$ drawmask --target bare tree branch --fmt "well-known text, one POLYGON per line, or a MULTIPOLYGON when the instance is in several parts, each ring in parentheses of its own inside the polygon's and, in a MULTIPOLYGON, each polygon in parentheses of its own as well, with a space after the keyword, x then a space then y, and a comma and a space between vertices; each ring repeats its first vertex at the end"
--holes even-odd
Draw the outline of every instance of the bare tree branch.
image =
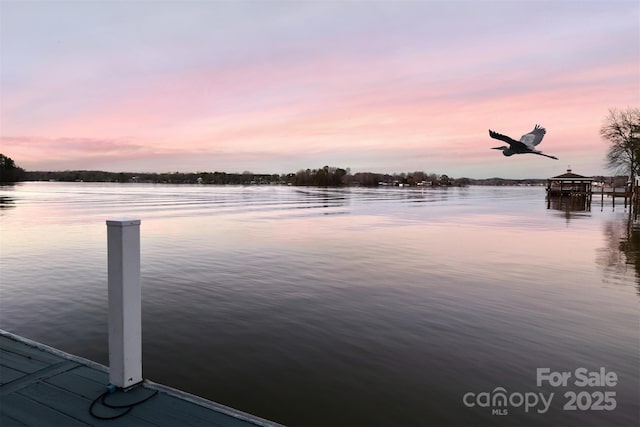
POLYGON ((606 163, 609 168, 629 174, 632 184, 640 168, 640 136, 638 131, 640 128, 640 108, 629 108, 624 110, 611 109, 600 130, 601 137, 610 143, 606 156, 606 163))

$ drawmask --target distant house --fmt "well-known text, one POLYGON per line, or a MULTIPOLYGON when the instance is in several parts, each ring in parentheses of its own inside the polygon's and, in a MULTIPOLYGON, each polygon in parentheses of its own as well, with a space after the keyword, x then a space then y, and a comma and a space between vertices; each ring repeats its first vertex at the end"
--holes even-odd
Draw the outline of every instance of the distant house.
POLYGON ((591 194, 594 178, 591 177, 587 177, 573 173, 571 169, 567 169, 566 173, 556 176, 547 179, 547 193, 551 196, 574 196, 579 195, 586 196, 591 194))

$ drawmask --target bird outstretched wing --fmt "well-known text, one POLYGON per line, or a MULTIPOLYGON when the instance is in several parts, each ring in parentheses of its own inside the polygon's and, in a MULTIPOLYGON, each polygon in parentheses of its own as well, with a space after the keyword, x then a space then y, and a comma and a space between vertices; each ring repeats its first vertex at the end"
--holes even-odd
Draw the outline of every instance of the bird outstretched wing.
POLYGON ((542 140, 546 132, 545 128, 541 127, 539 125, 535 125, 534 129, 530 132, 524 135, 520 139, 520 141, 532 149, 539 144, 542 140))
POLYGON ((524 149, 525 150, 529 150, 529 147, 524 145, 521 141, 517 141, 508 136, 489 130, 489 133, 490 137, 496 139, 501 140, 507 143, 514 149, 520 150, 524 149))

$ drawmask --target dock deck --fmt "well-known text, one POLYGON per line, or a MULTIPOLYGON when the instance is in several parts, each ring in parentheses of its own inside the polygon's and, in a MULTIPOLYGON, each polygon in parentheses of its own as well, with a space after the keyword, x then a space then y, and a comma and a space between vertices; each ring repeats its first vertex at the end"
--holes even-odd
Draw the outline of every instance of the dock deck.
POLYGON ((118 391, 106 395, 106 403, 111 406, 128 405, 148 398, 123 416, 111 420, 101 419, 95 416, 107 418, 122 414, 127 409, 115 409, 102 405, 99 399, 93 407, 94 416, 90 411, 93 402, 104 393, 109 382, 108 368, 99 364, 0 330, 0 423, 1 427, 20 426, 225 426, 235 427, 279 426, 279 424, 146 380, 129 391, 118 391))

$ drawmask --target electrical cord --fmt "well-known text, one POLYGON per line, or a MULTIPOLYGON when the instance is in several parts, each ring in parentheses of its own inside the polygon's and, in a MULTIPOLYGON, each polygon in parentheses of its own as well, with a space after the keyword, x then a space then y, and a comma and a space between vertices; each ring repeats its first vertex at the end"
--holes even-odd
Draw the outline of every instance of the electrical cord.
POLYGON ((158 390, 154 390, 150 395, 136 402, 125 404, 111 404, 105 401, 108 395, 124 389, 122 389, 110 384, 107 388, 107 390, 93 400, 89 408, 90 415, 95 418, 103 420, 111 420, 119 418, 129 413, 134 407, 147 401, 158 394, 158 390), (99 403, 106 407, 113 409, 125 409, 124 411, 118 414, 110 416, 105 416, 99 415, 94 412, 94 408, 97 403, 99 403))

